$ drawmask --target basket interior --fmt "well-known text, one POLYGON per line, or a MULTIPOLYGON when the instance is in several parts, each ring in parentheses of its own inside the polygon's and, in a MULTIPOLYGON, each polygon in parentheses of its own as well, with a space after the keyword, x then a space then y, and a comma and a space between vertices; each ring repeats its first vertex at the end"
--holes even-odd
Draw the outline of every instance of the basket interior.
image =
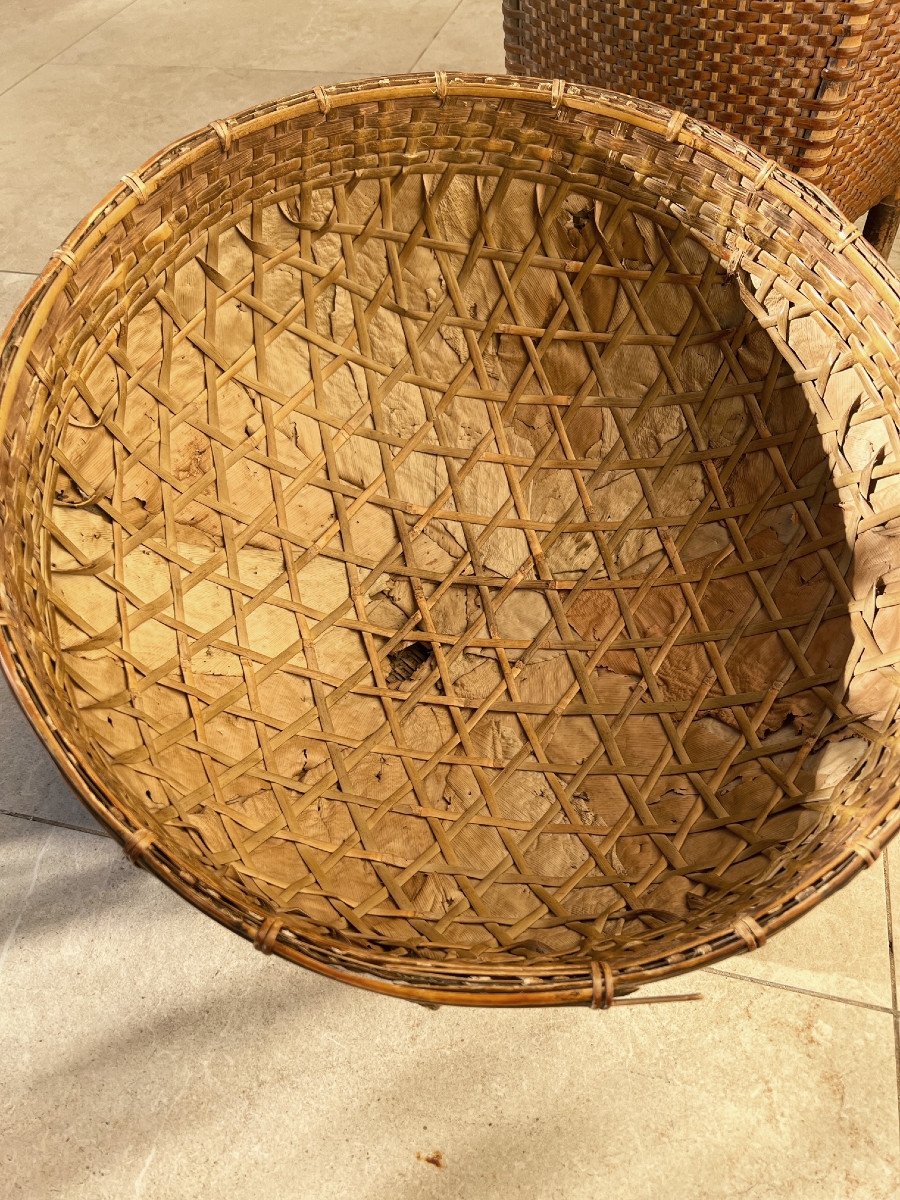
MULTIPOLYGON (((175 185, 155 203, 169 257, 108 238, 82 268, 50 319, 28 414, 20 421, 18 481, 6 497, 19 531, 18 620, 43 654, 54 719, 127 814, 249 907, 383 951, 477 962, 577 959, 592 951, 615 963, 690 930, 724 928, 833 851, 862 812, 861 786, 874 764, 870 738, 895 694, 880 676, 853 677, 864 651, 848 612, 893 552, 859 568, 811 389, 744 303, 737 279, 619 162, 567 179, 541 159, 516 168, 502 148, 461 164, 436 154, 398 170, 387 145, 370 150, 382 169, 350 172, 331 154, 327 122, 295 137, 294 158, 251 154, 244 175, 254 190, 175 185)), ((845 458, 860 471, 888 444, 883 422, 856 418, 843 427, 845 458)), ((503 137, 501 105, 470 115, 485 139, 503 137)), ((897 503, 897 486, 887 472, 871 504, 897 503)), ((579 144, 556 135, 571 163, 579 144)), ((879 650, 893 649, 886 619, 879 650)), ((857 403, 845 378, 841 404, 857 403)))

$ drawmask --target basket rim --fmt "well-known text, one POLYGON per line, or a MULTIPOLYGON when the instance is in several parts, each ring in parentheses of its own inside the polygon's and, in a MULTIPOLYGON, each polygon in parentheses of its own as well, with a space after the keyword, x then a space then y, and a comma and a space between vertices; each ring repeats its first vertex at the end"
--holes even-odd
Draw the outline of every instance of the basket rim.
MULTIPOLYGON (((676 937, 665 954, 652 947, 626 968, 611 968, 609 983, 598 998, 597 975, 586 959, 517 967, 466 960, 445 963, 362 949, 313 929, 301 934, 261 904, 253 914, 244 895, 211 873, 204 879, 195 862, 171 845, 161 845, 151 830, 134 826, 133 813, 110 792, 78 747, 57 727, 19 642, 19 633, 0 578, 0 664, 18 704, 82 802, 125 848, 132 861, 149 869, 193 905, 268 953, 275 953, 326 976, 389 995, 423 1003, 509 1007, 585 1004, 606 1007, 619 995, 757 947, 873 863, 900 826, 900 790, 885 786, 862 835, 797 881, 775 901, 758 910, 747 909, 738 925, 724 926, 713 935, 676 937)), ((685 114, 609 91, 553 80, 440 71, 383 77, 316 88, 248 108, 173 141, 120 181, 75 228, 55 252, 9 320, 0 340, 0 438, 5 435, 19 381, 38 329, 75 270, 109 232, 157 190, 161 183, 216 147, 227 154, 238 139, 293 118, 387 100, 453 96, 546 103, 549 109, 609 117, 704 153, 728 169, 752 180, 753 191, 798 213, 845 256, 900 323, 900 282, 876 253, 859 238, 859 230, 821 190, 730 135, 685 114)), ((750 244, 732 230, 723 230, 721 241, 707 247, 736 271, 750 244)))

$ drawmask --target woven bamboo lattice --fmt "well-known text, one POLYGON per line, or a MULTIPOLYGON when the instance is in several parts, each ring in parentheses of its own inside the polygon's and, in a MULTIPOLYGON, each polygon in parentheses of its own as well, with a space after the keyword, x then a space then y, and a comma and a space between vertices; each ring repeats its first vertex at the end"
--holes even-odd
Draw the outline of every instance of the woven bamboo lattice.
POLYGON ((123 182, 59 249, 10 326, 1 357, 2 661, 20 701, 80 794, 138 862, 257 946, 336 977, 425 1002, 607 1005, 645 983, 754 947, 873 861, 896 826, 900 468, 897 398, 898 284, 827 199, 742 144, 681 114, 581 87, 440 73, 316 90, 221 121, 169 148, 123 182))
MULTIPOLYGON (((713 0, 700 4, 674 0, 503 0, 507 66, 512 73, 564 77, 574 82, 609 88, 687 111, 732 133, 820 186, 855 219, 880 202, 900 195, 900 4, 895 0, 806 0, 792 5, 765 0, 713 0)), ((900 205, 891 203, 867 233, 886 254, 896 234, 900 205)))

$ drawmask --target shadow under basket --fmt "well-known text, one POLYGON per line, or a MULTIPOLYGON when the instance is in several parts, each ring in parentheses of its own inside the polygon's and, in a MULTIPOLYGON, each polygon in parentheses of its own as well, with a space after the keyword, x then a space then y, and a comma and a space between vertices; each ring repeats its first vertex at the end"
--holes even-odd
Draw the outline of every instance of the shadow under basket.
POLYGON ((58 250, 9 327, 1 356, 2 660, 20 702, 82 798, 144 867, 258 947, 346 981, 428 1003, 606 1006, 647 984, 756 946, 875 860, 897 824, 900 513, 897 281, 826 197, 735 140, 681 114, 582 86, 437 73, 316 90, 212 123, 130 174, 58 250))

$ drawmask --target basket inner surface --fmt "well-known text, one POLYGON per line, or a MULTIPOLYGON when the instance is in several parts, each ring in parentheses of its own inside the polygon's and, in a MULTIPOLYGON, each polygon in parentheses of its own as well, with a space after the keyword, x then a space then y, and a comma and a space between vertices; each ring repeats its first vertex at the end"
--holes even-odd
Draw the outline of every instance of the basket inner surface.
MULTIPOLYGON (((321 178, 215 212, 147 291, 109 311, 54 383, 22 501, 36 597, 29 618, 52 653, 59 719, 134 818, 248 903, 381 949, 406 947, 422 957, 617 956, 662 932, 729 918, 791 876, 807 845, 828 843, 840 795, 869 748, 850 719, 874 708, 854 695, 851 666, 859 657, 845 602, 853 565, 832 471, 811 406, 792 370, 742 301, 737 283, 679 221, 632 188, 497 171, 441 170, 321 178)), ((873 452, 870 422, 849 451, 863 464, 873 452)), ((70 296, 70 320, 91 321, 89 304, 70 296)))

